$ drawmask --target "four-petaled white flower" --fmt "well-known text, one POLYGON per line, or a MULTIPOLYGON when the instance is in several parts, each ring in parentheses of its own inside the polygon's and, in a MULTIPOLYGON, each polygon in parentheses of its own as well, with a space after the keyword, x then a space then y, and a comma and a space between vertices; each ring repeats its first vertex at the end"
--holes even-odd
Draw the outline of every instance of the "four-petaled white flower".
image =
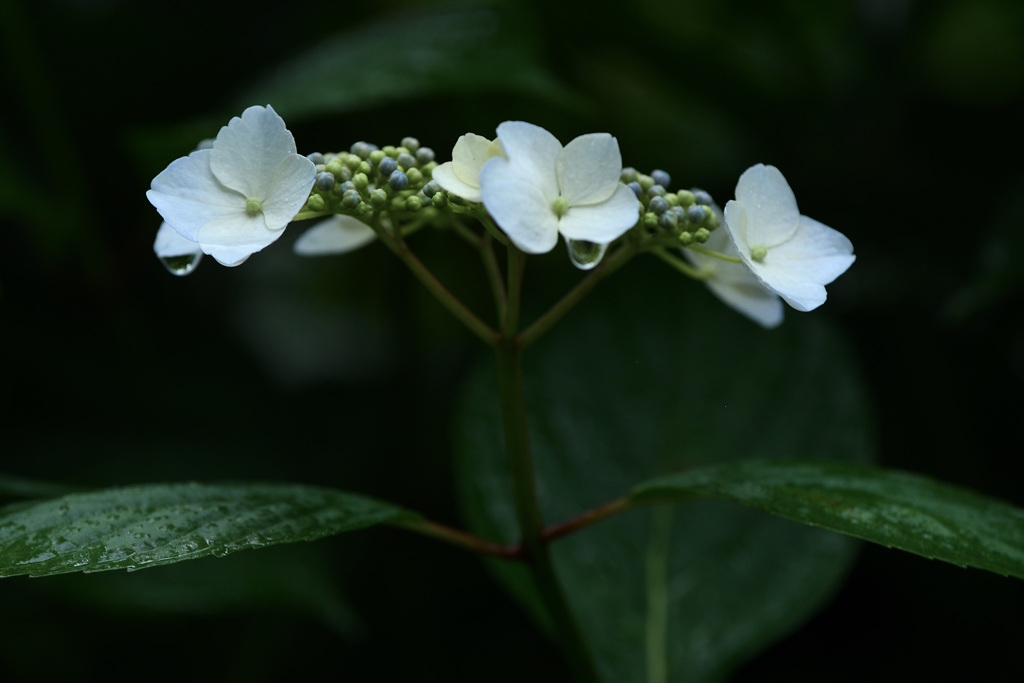
POLYGON ((622 164, 617 139, 606 133, 587 134, 576 138, 564 147, 548 130, 525 122, 503 122, 496 131, 506 156, 490 158, 480 171, 479 182, 482 201, 489 214, 519 249, 527 253, 546 253, 554 247, 560 233, 565 239, 605 244, 612 242, 636 224, 639 217, 639 204, 634 192, 620 182, 622 164))
POLYGON ((279 238, 285 228, 305 204, 314 181, 316 167, 310 160, 296 153, 295 141, 279 115, 269 106, 251 107, 222 127, 211 148, 198 150, 173 162, 153 180, 147 197, 168 224, 186 240, 197 243, 200 249, 224 265, 235 266, 279 238))
POLYGON ((763 285, 780 296, 792 307, 801 311, 811 311, 826 301, 825 287, 848 269, 855 259, 852 243, 841 233, 799 213, 794 194, 780 171, 776 167, 759 164, 746 170, 739 179, 736 190, 736 199, 728 202, 725 208, 725 227, 743 262, 763 285))
MULTIPOLYGON (((783 309, 782 302, 776 294, 764 287, 751 271, 743 264, 729 262, 695 251, 684 249, 684 255, 692 264, 703 270, 710 271, 710 275, 704 281, 713 294, 729 306, 766 328, 773 328, 781 324, 783 317, 783 309)), ((729 256, 738 257, 739 253, 724 228, 720 227, 712 231, 704 247, 729 256)), ((713 210, 721 212, 716 205, 713 210)))
POLYGON ((346 215, 335 215, 328 219, 320 222, 305 232, 295 241, 293 249, 296 254, 303 256, 323 256, 340 254, 355 250, 367 244, 376 238, 376 233, 367 225, 354 217, 346 215))
POLYGON ((479 175, 482 168, 491 158, 504 156, 500 140, 491 141, 484 137, 470 133, 462 136, 457 140, 452 152, 452 161, 438 165, 432 172, 432 178, 441 188, 470 202, 479 203, 481 199, 479 175))

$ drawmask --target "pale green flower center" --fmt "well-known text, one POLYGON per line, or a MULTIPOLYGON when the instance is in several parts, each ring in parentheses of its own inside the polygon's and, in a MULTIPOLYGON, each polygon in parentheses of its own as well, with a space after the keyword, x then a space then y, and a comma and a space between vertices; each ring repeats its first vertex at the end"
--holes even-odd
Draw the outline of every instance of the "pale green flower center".
POLYGON ((254 197, 249 197, 246 202, 246 213, 250 216, 256 216, 262 212, 262 203, 261 199, 254 197))
POLYGON ((567 212, 570 207, 568 200, 560 195, 552 204, 552 210, 559 219, 567 212))
POLYGON ((763 245, 758 245, 751 248, 751 258, 755 261, 760 262, 764 260, 767 254, 767 248, 763 245))

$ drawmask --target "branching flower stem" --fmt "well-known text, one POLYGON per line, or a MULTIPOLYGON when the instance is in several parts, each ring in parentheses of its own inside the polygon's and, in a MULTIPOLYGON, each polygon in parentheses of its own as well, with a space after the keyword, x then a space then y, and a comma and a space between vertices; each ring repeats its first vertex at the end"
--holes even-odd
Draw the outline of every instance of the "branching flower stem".
POLYGON ((521 544, 535 583, 552 623, 555 637, 578 683, 595 683, 599 680, 589 648, 556 573, 550 552, 544 537, 544 526, 538 503, 529 434, 523 381, 522 348, 517 334, 524 256, 522 252, 511 245, 508 250, 507 289, 508 300, 499 343, 496 348, 499 398, 516 513, 521 535, 521 544))
POLYGON ((371 224, 380 239, 409 269, 413 274, 438 300, 446 308, 472 332, 488 346, 496 347, 499 340, 499 334, 479 318, 460 300, 452 294, 412 252, 399 235, 381 224, 379 216, 375 216, 371 224))

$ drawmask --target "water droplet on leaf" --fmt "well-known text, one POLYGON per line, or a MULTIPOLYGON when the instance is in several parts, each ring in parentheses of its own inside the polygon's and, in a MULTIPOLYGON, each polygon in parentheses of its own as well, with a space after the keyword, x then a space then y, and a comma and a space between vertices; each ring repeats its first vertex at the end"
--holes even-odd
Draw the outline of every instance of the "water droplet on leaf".
POLYGON ((159 259, 169 272, 177 276, 184 276, 189 274, 196 268, 202 257, 202 253, 197 253, 178 256, 159 257, 159 259))
POLYGON ((566 241, 569 257, 574 266, 582 270, 588 270, 593 268, 598 265, 604 256, 608 245, 581 240, 571 240, 567 239, 566 241))

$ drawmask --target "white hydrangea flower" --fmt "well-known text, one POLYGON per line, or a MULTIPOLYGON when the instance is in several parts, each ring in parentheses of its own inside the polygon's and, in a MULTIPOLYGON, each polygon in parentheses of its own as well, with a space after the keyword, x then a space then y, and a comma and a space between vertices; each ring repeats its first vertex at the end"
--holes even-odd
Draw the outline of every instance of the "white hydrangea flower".
POLYGON ((147 197, 168 224, 184 238, 198 244, 203 253, 209 254, 225 266, 236 266, 280 237, 284 229, 305 204, 314 181, 315 167, 310 160, 296 153, 295 141, 280 117, 269 105, 251 107, 222 127, 211 148, 198 150, 173 162, 153 180, 147 197))
POLYGON ((482 136, 470 133, 462 136, 457 141, 452 152, 452 161, 438 165, 432 172, 432 178, 443 189, 468 201, 476 203, 481 202, 479 175, 482 168, 491 158, 503 156, 502 144, 498 139, 492 141, 482 136))
POLYGON ((759 164, 746 170, 739 179, 736 190, 736 199, 728 202, 725 208, 725 226, 744 263, 763 285, 780 296, 791 306, 800 311, 811 311, 826 301, 825 287, 848 269, 855 259, 852 243, 841 233, 799 213, 794 194, 780 171, 776 167, 759 164))
POLYGON ((376 239, 376 233, 366 224, 351 216, 343 215, 336 215, 318 223, 305 232, 295 241, 293 249, 296 254, 303 256, 322 256, 340 254, 355 250, 376 239))
MULTIPOLYGON (((704 282, 714 295, 729 306, 764 327, 770 329, 778 326, 782 322, 784 313, 781 299, 773 292, 765 288, 745 265, 729 262, 684 248, 684 255, 693 265, 702 270, 707 270, 712 273, 704 282)), ((711 232, 707 242, 702 246, 729 256, 740 256, 724 227, 720 227, 711 232)), ((713 210, 720 211, 716 206, 713 210)))
POLYGON ((616 239, 636 224, 639 217, 639 204, 634 192, 620 182, 622 164, 617 139, 606 133, 587 134, 576 138, 564 147, 548 130, 526 122, 503 122, 496 130, 506 156, 489 159, 480 171, 479 180, 482 202, 496 222, 518 248, 527 253, 546 253, 554 247, 560 234, 568 240, 607 244, 616 239))

